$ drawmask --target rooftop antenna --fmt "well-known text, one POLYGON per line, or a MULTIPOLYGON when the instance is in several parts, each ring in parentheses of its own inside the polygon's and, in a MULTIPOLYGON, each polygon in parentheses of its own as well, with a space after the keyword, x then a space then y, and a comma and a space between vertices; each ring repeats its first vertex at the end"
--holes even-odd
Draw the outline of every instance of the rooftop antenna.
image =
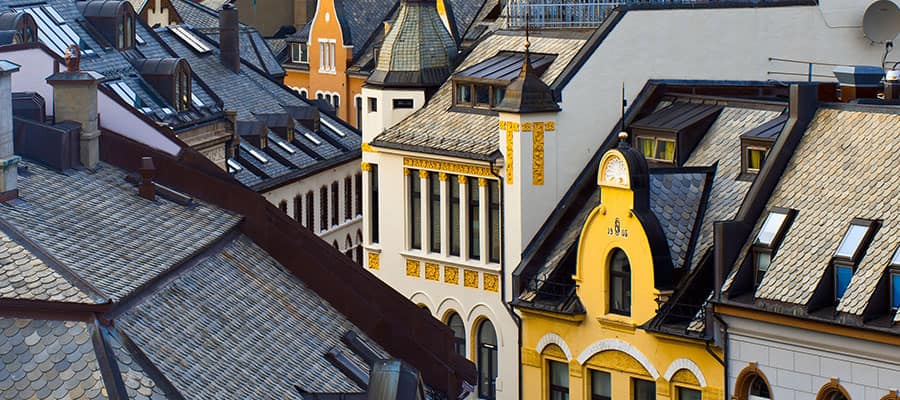
POLYGON ((627 104, 627 99, 625 93, 625 85, 623 80, 622 84, 621 105, 621 111, 620 132, 624 132, 625 130, 625 112, 627 104))

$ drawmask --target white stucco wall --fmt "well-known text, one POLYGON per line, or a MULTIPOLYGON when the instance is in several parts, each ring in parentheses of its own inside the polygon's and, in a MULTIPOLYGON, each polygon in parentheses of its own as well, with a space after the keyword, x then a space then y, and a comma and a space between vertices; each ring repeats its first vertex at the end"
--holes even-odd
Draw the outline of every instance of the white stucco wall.
POLYGON ((728 383, 729 392, 733 394, 737 376, 750 362, 755 362, 770 383, 772 398, 780 400, 814 400, 820 389, 833 378, 837 378, 853 400, 878 400, 893 390, 900 388, 900 354, 896 346, 780 325, 742 319, 726 317, 726 321, 729 325, 727 359, 729 371, 728 383))
POLYGON ((374 137, 407 117, 422 107, 425 103, 425 95, 424 90, 409 90, 387 89, 365 86, 362 89, 363 115, 363 142, 370 142, 374 137), (413 100, 413 107, 396 109, 393 106, 393 99, 409 99, 413 100), (368 98, 375 98, 378 105, 375 112, 370 112, 369 102, 368 98))

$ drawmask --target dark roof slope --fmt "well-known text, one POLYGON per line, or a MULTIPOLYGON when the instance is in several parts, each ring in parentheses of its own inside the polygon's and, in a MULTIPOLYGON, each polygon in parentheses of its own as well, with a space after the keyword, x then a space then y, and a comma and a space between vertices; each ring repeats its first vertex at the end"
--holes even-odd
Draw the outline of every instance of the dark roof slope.
POLYGON ((394 12, 399 2, 395 0, 334 0, 335 11, 340 22, 345 45, 352 45, 357 49, 363 49, 376 29, 382 29, 382 23, 394 12))

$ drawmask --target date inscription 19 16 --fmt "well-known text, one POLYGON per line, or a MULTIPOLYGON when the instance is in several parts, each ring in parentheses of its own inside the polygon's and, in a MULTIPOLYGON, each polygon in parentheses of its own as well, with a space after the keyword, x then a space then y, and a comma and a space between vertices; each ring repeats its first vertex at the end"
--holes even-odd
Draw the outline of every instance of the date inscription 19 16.
POLYGON ((621 227, 621 222, 619 218, 615 218, 614 226, 608 228, 608 236, 614 236, 626 238, 628 237, 628 230, 621 227))

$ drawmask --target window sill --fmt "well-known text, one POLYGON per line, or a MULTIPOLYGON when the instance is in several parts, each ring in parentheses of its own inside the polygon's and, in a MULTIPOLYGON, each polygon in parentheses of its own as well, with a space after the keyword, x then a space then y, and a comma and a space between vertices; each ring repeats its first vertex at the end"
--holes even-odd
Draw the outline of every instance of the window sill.
POLYGON ((358 216, 344 221, 337 225, 333 225, 327 229, 318 231, 317 234, 320 235, 331 233, 346 227, 354 224, 358 222, 362 222, 362 217, 358 216))
POLYGON ((336 70, 329 70, 320 69, 319 68, 318 73, 322 74, 335 75, 336 75, 336 70))
POLYGON ((400 252, 401 256, 414 258, 429 262, 438 263, 444 265, 463 267, 471 269, 477 269, 482 271, 495 272, 500 272, 502 266, 498 263, 491 263, 485 264, 477 261, 469 260, 464 260, 459 257, 453 256, 446 256, 446 257, 436 253, 425 252, 418 250, 406 250, 400 252))
POLYGON ((635 332, 635 326, 630 317, 621 316, 612 314, 609 314, 597 317, 597 320, 603 328, 630 334, 635 332))

